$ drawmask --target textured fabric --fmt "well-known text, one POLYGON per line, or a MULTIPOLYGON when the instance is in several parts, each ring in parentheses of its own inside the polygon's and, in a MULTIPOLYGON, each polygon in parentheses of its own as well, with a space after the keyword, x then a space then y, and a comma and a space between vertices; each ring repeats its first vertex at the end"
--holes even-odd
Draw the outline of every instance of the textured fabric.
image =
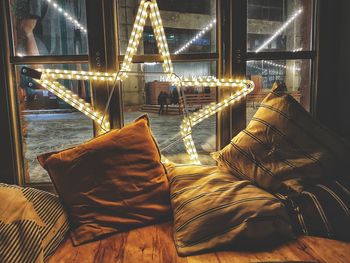
POLYGON ((68 210, 73 229, 71 237, 75 245, 91 241, 105 235, 125 231, 166 219, 170 214, 169 191, 165 168, 160 161, 160 154, 156 143, 151 133, 147 115, 140 118, 133 123, 119 130, 114 130, 76 147, 56 153, 46 154, 38 158, 43 167, 48 171, 57 191, 63 200, 68 210))
POLYGON ((303 191, 295 196, 285 196, 281 194, 277 195, 286 205, 290 213, 291 218, 294 223, 294 226, 297 233, 306 235, 323 237, 335 239, 350 240, 350 179, 345 180, 325 181, 317 183, 313 186, 305 186, 303 191))
POLYGON ((216 248, 231 247, 242 245, 256 245, 281 238, 282 237, 292 237, 292 228, 284 205, 275 197, 261 189, 254 186, 249 182, 236 179, 229 173, 217 167, 209 167, 189 165, 185 166, 167 166, 170 186, 170 195, 174 218, 174 240, 179 255, 186 256, 216 248))
POLYGON ((46 261, 64 239, 69 229, 68 218, 62 205, 57 196, 39 190, 3 184, 0 185, 0 262, 12 263, 23 262, 42 262, 46 261))
POLYGON ((298 192, 302 191, 303 184, 317 181, 322 178, 332 178, 341 174, 349 165, 348 157, 350 150, 349 144, 322 126, 307 113, 298 102, 289 95, 283 93, 276 89, 267 96, 245 130, 241 132, 222 150, 212 154, 213 158, 218 161, 219 165, 227 167, 234 174, 242 179, 247 179, 268 190, 273 191, 284 185, 298 192))

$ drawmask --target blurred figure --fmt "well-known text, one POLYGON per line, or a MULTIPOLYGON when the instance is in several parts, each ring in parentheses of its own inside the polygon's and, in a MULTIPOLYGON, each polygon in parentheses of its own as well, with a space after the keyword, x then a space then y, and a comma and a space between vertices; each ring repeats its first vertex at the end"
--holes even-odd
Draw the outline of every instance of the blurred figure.
POLYGON ((179 103, 179 95, 178 91, 176 87, 173 87, 171 97, 172 101, 170 102, 175 105, 179 103))
POLYGON ((167 97, 168 97, 166 93, 167 92, 161 91, 158 96, 158 103, 160 106, 159 112, 158 113, 159 115, 164 114, 164 106, 167 102, 167 97))
POLYGON ((171 96, 168 92, 163 92, 165 93, 165 97, 166 109, 166 113, 168 113, 168 109, 170 103, 171 105, 171 99, 172 101, 171 96))

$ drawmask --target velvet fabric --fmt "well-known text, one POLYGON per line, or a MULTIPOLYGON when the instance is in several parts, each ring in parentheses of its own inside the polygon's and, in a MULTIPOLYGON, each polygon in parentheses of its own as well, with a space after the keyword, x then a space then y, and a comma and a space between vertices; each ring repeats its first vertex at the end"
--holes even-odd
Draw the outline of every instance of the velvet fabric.
POLYGON ((144 115, 131 124, 117 130, 113 130, 76 147, 59 152, 45 154, 38 157, 39 162, 48 172, 56 189, 67 208, 73 230, 71 235, 74 245, 85 243, 110 234, 126 231, 138 227, 165 220, 171 215, 170 209, 168 183, 165 169, 160 161, 160 152, 150 130, 148 116, 144 115))

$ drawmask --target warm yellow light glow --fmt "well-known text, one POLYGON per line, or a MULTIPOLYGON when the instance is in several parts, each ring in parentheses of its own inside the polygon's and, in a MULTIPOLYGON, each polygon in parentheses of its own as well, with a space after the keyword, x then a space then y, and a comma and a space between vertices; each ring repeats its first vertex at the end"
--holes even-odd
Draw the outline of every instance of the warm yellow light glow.
POLYGON ((210 86, 227 87, 231 87, 235 89, 235 93, 226 98, 222 102, 216 103, 212 103, 195 112, 184 119, 181 126, 180 125, 181 132, 187 152, 189 155, 192 162, 196 163, 200 163, 196 149, 192 137, 191 133, 193 127, 201 122, 239 100, 244 96, 248 94, 253 91, 255 86, 253 82, 249 80, 241 80, 223 79, 219 80, 214 77, 203 77, 199 78, 195 78, 189 79, 185 78, 180 81, 183 86, 190 86, 194 85, 201 86, 209 86, 206 84, 210 84, 210 86))
POLYGON ((95 72, 77 71, 59 70, 55 69, 54 72, 56 73, 50 73, 54 70, 50 69, 43 69, 43 68, 39 70, 43 73, 41 79, 48 79, 46 78, 55 79, 74 79, 81 80, 79 79, 98 81, 114 81, 115 79, 118 81, 122 79, 114 73, 102 72, 95 72))
POLYGON ((104 131, 110 130, 110 125, 108 121, 105 121, 102 114, 94 110, 91 104, 86 102, 82 99, 78 98, 78 96, 66 88, 56 81, 52 81, 47 79, 36 80, 40 85, 48 90, 64 101, 84 114, 91 119, 97 121, 98 123, 104 131))
MULTIPOLYGON (((58 79, 82 80, 99 81, 103 82, 110 81, 122 81, 126 79, 131 69, 132 59, 140 42, 147 17, 149 16, 150 18, 159 52, 163 59, 163 69, 171 82, 179 87, 186 86, 199 86, 222 87, 231 88, 233 92, 229 97, 218 103, 211 103, 193 114, 185 115, 180 128, 182 138, 191 162, 198 164, 200 163, 196 148, 192 136, 192 128, 199 123, 234 103, 251 92, 254 88, 254 83, 249 80, 218 79, 212 76, 194 78, 190 78, 175 79, 174 71, 166 38, 162 21, 156 0, 152 0, 148 1, 142 0, 136 16, 136 18, 124 59, 120 71, 111 73, 105 72, 98 72, 74 71, 55 69, 39 69, 43 76, 37 82, 57 96, 99 124, 103 130, 108 131, 110 128, 110 123, 104 119, 103 114, 94 110, 93 106, 82 99, 56 81, 58 79)), ((162 161, 169 164, 169 160, 162 156, 162 161)))

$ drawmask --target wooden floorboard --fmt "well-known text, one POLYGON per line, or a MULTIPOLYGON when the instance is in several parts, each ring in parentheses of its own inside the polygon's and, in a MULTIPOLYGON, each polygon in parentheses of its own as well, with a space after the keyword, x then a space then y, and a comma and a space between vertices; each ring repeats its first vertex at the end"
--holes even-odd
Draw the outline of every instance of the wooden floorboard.
POLYGON ((301 237, 296 240, 285 242, 280 246, 262 251, 225 251, 205 254, 188 257, 178 257, 176 251, 172 237, 172 227, 170 222, 158 225, 150 226, 133 230, 127 233, 116 234, 103 240, 90 243, 76 247, 73 247, 69 238, 62 244, 50 259, 49 263, 65 262, 76 263, 102 263, 106 262, 127 263, 141 262, 146 263, 150 262, 155 263, 232 263, 257 262, 296 262, 301 261, 305 262, 350 263, 350 243, 313 237, 301 237))

